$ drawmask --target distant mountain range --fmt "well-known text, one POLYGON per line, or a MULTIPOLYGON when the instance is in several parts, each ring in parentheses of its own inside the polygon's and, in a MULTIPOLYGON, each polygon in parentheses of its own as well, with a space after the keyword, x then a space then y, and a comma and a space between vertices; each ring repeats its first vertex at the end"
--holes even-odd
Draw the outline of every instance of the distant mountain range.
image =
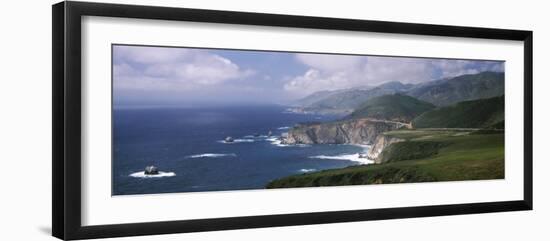
POLYGON ((445 106, 454 104, 458 102, 463 101, 499 96, 504 94, 504 73, 500 72, 480 72, 482 73, 464 75, 417 84, 406 84, 396 81, 383 84, 375 87, 316 92, 295 102, 295 107, 292 111, 310 113, 330 113, 349 114, 365 104, 370 100, 376 97, 395 94, 397 93, 414 97, 422 101, 428 102, 436 106, 445 106))
POLYGON ((458 76, 453 78, 434 81, 418 85, 406 93, 406 94, 425 101, 429 102, 438 106, 444 106, 453 104, 462 101, 472 100, 499 96, 504 94, 504 73, 500 72, 482 72, 482 73, 458 76))
POLYGON ((324 99, 337 94, 342 93, 353 91, 364 91, 372 89, 376 87, 377 86, 373 86, 365 85, 364 86, 360 86, 352 88, 344 89, 332 90, 328 90, 318 91, 303 98, 294 101, 293 104, 296 106, 308 106, 313 104, 324 99))

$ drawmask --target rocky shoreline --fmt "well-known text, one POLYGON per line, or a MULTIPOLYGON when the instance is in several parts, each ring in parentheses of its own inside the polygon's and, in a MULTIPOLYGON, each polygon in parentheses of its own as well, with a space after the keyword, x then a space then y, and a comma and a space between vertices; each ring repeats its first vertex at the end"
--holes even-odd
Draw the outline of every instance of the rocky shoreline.
POLYGON ((381 135, 378 135, 372 146, 368 151, 366 155, 368 159, 372 160, 377 164, 383 163, 382 162, 382 158, 381 154, 385 148, 395 143, 405 141, 404 139, 388 136, 383 134, 379 134, 381 135))
POLYGON ((290 129, 286 136, 282 140, 282 144, 347 144, 370 145, 374 144, 377 137, 381 134, 385 132, 402 128, 407 125, 401 123, 370 119, 368 118, 363 118, 361 119, 354 119, 323 123, 299 124, 290 129))
POLYGON ((384 148, 394 143, 404 141, 401 139, 387 136, 382 133, 394 130, 405 128, 412 128, 408 124, 368 118, 353 119, 324 123, 317 123, 299 124, 293 127, 281 137, 281 143, 287 145, 310 144, 341 144, 364 145, 368 145, 372 146, 367 153, 359 153, 360 157, 372 160, 376 163, 380 163, 380 155, 384 148))

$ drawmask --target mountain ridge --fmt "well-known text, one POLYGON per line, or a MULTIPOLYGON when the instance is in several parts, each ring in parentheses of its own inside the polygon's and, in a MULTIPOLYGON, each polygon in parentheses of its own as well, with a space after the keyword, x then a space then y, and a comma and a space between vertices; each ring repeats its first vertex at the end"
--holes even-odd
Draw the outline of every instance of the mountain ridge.
POLYGON ((294 108, 295 112, 314 113, 334 113, 349 114, 371 99, 380 96, 398 93, 411 96, 420 100, 439 106, 445 106, 454 104, 463 101, 484 98, 488 98, 504 94, 504 72, 491 72, 487 71, 474 74, 468 74, 435 80, 419 84, 404 84, 398 81, 388 82, 375 87, 364 89, 354 89, 334 90, 329 93, 316 92, 303 98, 310 101, 308 102, 302 101, 302 105, 294 108))
POLYGON ((434 109, 436 105, 423 101, 422 101, 410 96, 397 93, 396 94, 379 96, 371 99, 352 112, 347 118, 371 118, 408 123, 409 122, 419 115, 427 111, 434 109))

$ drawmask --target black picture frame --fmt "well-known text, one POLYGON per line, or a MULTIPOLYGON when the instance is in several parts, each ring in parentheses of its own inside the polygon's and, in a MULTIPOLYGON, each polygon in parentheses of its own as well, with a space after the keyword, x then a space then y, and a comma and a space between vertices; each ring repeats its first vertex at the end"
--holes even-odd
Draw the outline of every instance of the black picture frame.
POLYGON ((61 2, 52 6, 52 22, 53 26, 52 41, 53 118, 52 123, 52 177, 52 230, 53 236, 64 240, 176 233, 299 225, 435 216, 526 210, 532 210, 533 199, 532 184, 532 117, 533 35, 532 31, 436 25, 299 16, 161 7, 80 2, 61 2), (92 226, 82 226, 81 221, 81 131, 81 20, 82 16, 95 16, 219 23, 335 30, 341 30, 433 36, 442 36, 522 41, 524 46, 524 192, 522 200, 413 207, 339 211, 274 215, 154 222, 141 222, 136 219, 136 223, 92 226))

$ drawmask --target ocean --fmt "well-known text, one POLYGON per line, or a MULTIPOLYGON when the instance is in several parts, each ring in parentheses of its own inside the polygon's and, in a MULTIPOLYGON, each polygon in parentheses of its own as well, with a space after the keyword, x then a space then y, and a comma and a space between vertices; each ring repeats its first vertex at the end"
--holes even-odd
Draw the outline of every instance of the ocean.
POLYGON ((252 107, 183 108, 117 109, 113 110, 113 138, 112 195, 145 194, 257 189, 263 189, 269 181, 291 175, 327 169, 341 168, 352 165, 358 165, 367 160, 358 158, 357 153, 366 151, 367 146, 343 145, 282 145, 278 138, 296 123, 330 121, 341 117, 335 116, 298 114, 286 112, 283 106, 256 106, 252 107), (144 175, 144 168, 150 165, 158 167, 160 175, 144 175), (229 135, 235 140, 230 144, 223 140, 229 135), (272 135, 268 136, 270 130, 272 135))

